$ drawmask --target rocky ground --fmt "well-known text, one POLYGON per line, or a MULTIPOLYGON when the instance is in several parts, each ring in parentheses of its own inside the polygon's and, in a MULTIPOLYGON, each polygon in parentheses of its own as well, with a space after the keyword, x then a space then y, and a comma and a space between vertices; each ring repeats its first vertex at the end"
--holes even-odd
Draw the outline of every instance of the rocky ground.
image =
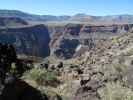
POLYGON ((54 84, 49 84, 49 82, 44 81, 46 82, 40 81, 43 83, 41 83, 38 88, 38 83, 34 80, 30 81, 31 84, 41 90, 42 89, 47 90, 51 93, 56 93, 61 96, 63 100, 132 100, 133 98, 133 80, 132 82, 133 59, 132 54, 133 56, 133 34, 131 33, 127 33, 119 36, 111 37, 110 39, 106 40, 101 40, 96 43, 96 48, 93 49, 88 51, 87 50, 85 54, 83 54, 79 57, 68 60, 55 60, 54 58, 50 57, 48 59, 41 64, 37 64, 41 67, 36 69, 38 70, 41 68, 47 72, 53 73, 57 80, 52 83, 54 84), (47 69, 46 67, 46 62, 49 63, 49 67, 47 69), (44 66, 43 64, 45 62, 44 66))
POLYGON ((133 35, 131 31, 131 33, 127 33, 119 35, 120 36, 110 37, 110 39, 102 39, 96 42, 95 48, 89 49, 81 55, 71 59, 66 60, 54 58, 53 56, 47 58, 40 62, 27 62, 23 63, 19 59, 19 63, 15 55, 16 54, 12 46, 3 44, 5 45, 1 47, 1 70, 5 70, 1 72, 1 87, 0 85, 1 97, 0 95, 1 100, 9 100, 10 98, 14 98, 13 100, 24 100, 38 100, 36 99, 43 100, 133 100, 133 83, 132 79, 133 61, 133 35), (5 52, 9 50, 11 52, 5 52), (5 66, 11 66, 6 68, 5 66))

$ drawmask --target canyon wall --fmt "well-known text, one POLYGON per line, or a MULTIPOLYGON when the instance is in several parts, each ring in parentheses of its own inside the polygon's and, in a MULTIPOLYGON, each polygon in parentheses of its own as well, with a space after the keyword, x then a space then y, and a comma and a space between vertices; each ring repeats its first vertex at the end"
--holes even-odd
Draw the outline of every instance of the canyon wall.
MULTIPOLYGON (((72 24, 54 25, 46 25, 42 24, 38 25, 30 25, 22 20, 14 18, 13 21, 11 17, 12 22, 19 23, 15 25, 21 24, 19 25, 21 26, 9 27, 11 26, 2 25, 2 27, 0 27, 0 42, 14 44, 16 48, 18 54, 23 54, 35 56, 46 57, 52 55, 62 59, 68 59, 73 57, 77 55, 80 55, 87 50, 91 49, 95 47, 95 42, 100 39, 107 39, 111 37, 112 36, 114 36, 128 32, 129 32, 133 31, 133 24, 113 25, 94 25, 76 24, 72 24)), ((3 19, 6 20, 10 23, 10 18, 8 19, 3 19)), ((4 21, 0 20, 1 23, 4 23, 2 22, 4 21)))
POLYGON ((50 31, 51 35, 51 40, 50 45, 51 51, 51 55, 54 55, 60 58, 62 58, 66 59, 71 58, 75 55, 79 55, 81 54, 86 50, 88 50, 95 47, 95 42, 100 39, 107 39, 111 37, 112 36, 114 36, 129 32, 131 32, 133 28, 133 26, 132 24, 114 25, 105 25, 107 26, 101 25, 92 25, 74 24, 68 24, 61 27, 53 27, 55 28, 48 27, 49 30, 53 30, 54 31, 50 31), (76 54, 77 52, 80 53, 80 54, 76 54))
POLYGON ((30 26, 18 28, 1 28, 0 31, 0 41, 1 43, 5 43, 14 44, 16 48, 18 54, 23 54, 35 56, 45 57, 49 56, 50 52, 49 44, 50 40, 50 38, 48 30, 46 26, 42 25, 38 25, 34 26, 30 26))

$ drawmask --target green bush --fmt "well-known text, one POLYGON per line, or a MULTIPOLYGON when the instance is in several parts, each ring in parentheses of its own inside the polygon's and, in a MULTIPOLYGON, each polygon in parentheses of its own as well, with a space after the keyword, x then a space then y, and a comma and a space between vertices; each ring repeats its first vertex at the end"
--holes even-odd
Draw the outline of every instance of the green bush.
POLYGON ((29 71, 24 74, 23 79, 36 81, 38 84, 39 85, 51 86, 55 86, 59 84, 59 80, 58 82, 56 73, 44 70, 45 69, 35 68, 29 71))

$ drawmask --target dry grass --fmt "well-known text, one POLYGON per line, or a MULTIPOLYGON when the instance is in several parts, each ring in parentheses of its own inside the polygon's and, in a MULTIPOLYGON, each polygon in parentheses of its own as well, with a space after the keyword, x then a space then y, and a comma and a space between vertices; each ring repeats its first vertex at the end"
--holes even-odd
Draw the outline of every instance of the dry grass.
POLYGON ((102 100, 133 100, 133 91, 130 89, 126 87, 122 86, 120 82, 116 82, 118 83, 108 83, 107 82, 106 87, 103 88, 98 91, 100 95, 101 99, 102 100))

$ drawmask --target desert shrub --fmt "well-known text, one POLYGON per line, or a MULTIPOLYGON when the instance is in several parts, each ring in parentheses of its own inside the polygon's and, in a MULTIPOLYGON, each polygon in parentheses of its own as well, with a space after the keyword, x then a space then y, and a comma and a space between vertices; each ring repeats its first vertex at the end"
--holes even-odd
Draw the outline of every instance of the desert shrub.
POLYGON ((130 89, 126 87, 122 86, 120 82, 116 82, 118 83, 108 83, 107 82, 106 87, 103 88, 98 91, 99 94, 101 98, 101 100, 133 100, 133 91, 130 89))
POLYGON ((123 64, 109 64, 102 66, 98 67, 98 69, 99 71, 104 73, 104 78, 110 80, 110 79, 113 80, 117 78, 118 80, 122 75, 122 74, 128 70, 128 66, 127 66, 123 64))
POLYGON ((127 71, 128 68, 129 67, 124 64, 113 64, 113 66, 118 73, 122 73, 126 71, 127 71))
POLYGON ((38 68, 33 68, 33 69, 25 73, 24 74, 22 78, 26 80, 31 80, 35 81, 38 85, 53 86, 57 86, 60 82, 57 80, 57 76, 56 73, 42 69, 38 68))
POLYGON ((127 51, 125 55, 128 56, 132 56, 133 54, 133 48, 131 48, 131 49, 127 51))
POLYGON ((119 41, 119 37, 112 37, 112 42, 114 43, 118 43, 119 41))

